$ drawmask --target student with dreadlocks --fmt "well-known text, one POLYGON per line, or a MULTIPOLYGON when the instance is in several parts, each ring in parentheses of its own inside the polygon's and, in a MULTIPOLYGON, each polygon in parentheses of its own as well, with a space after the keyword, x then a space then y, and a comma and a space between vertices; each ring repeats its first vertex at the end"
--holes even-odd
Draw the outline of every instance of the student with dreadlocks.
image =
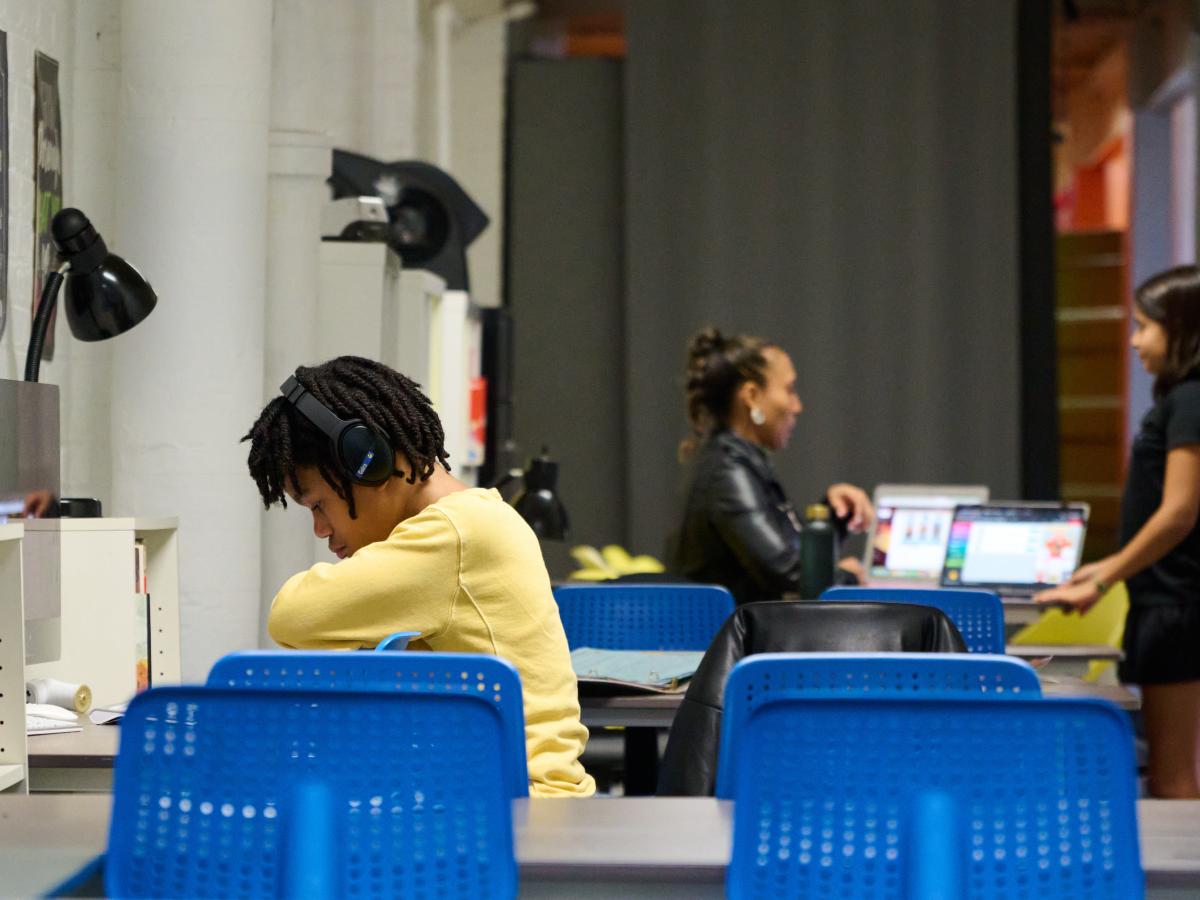
POLYGON ((268 628, 275 641, 290 648, 356 649, 373 646, 396 631, 419 631, 414 649, 495 654, 515 664, 522 681, 530 793, 534 796, 587 796, 596 786, 579 761, 586 739, 567 644, 538 542, 531 529, 494 489, 471 488, 451 475, 440 420, 414 381, 379 363, 356 357, 340 357, 315 367, 299 367, 294 377, 299 386, 340 419, 358 419, 387 439, 394 450, 394 470, 378 484, 355 483, 339 464, 329 438, 283 395, 268 403, 244 440, 250 440, 249 467, 266 507, 291 500, 311 511, 314 531, 341 560, 337 564, 321 563, 290 578, 274 598, 268 628))

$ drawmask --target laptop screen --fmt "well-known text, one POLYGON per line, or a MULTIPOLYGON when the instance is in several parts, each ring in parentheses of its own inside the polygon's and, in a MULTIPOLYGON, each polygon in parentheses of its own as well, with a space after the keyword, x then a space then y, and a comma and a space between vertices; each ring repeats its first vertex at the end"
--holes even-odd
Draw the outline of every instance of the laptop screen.
POLYGON ((935 581, 942 571, 946 544, 955 507, 961 504, 981 503, 987 499, 987 488, 982 486, 949 486, 881 485, 875 491, 876 522, 868 542, 866 566, 869 579, 920 579, 935 581))
POLYGON ((945 586, 1000 588, 1013 588, 1031 591, 1060 584, 1068 580, 1078 566, 1085 535, 1089 506, 1081 504, 1005 504, 961 506, 956 509, 950 530, 941 582, 945 586))

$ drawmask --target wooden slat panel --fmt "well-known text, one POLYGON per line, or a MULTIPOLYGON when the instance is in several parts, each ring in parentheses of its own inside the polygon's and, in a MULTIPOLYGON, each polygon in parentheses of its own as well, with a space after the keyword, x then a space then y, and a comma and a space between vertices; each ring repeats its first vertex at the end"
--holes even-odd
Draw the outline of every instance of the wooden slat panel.
POLYGON ((1119 499, 1109 496, 1096 496, 1084 492, 1076 493, 1064 491, 1064 499, 1088 502, 1091 509, 1087 536, 1084 549, 1084 560, 1089 561, 1100 558, 1118 550, 1119 520, 1119 499))
POLYGON ((1120 395, 1123 388, 1123 372, 1113 364, 1113 351, 1096 350, 1083 352, 1060 353, 1058 372, 1058 387, 1060 396, 1083 395, 1120 395))
POLYGON ((1115 452, 1112 442, 1090 442, 1061 440, 1060 445, 1060 481, 1065 484, 1070 482, 1085 483, 1120 484, 1122 476, 1122 460, 1119 454, 1115 452))
POLYGON ((1124 304, 1126 289, 1124 271, 1121 267, 1104 266, 1104 267, 1070 268, 1059 268, 1057 276, 1057 306, 1064 307, 1111 306, 1124 304))
POLYGON ((1108 354, 1117 353, 1119 360, 1126 344, 1128 329, 1124 320, 1109 320, 1086 322, 1059 322, 1055 330, 1060 354, 1066 354, 1091 351, 1102 351, 1108 354))
POLYGON ((1125 311, 1128 307, 1125 232, 1100 230, 1059 235, 1056 242, 1057 280, 1056 287, 1060 441, 1060 474, 1063 498, 1088 502, 1092 509, 1083 560, 1092 561, 1117 550, 1119 503, 1124 464, 1124 364, 1129 331, 1125 311))
MULTIPOLYGON (((1116 403, 1110 408, 1071 408, 1060 405, 1059 414, 1060 437, 1063 442, 1107 443, 1111 446, 1116 442, 1121 440, 1124 423, 1124 414, 1119 404, 1121 399, 1115 396, 1111 398, 1116 403)), ((1095 398, 1099 402, 1104 398, 1095 398)))
POLYGON ((1062 233, 1058 235, 1056 249, 1059 268, 1072 265, 1097 255, 1117 253, 1122 253, 1124 248, 1124 233, 1119 231, 1104 230, 1062 233))

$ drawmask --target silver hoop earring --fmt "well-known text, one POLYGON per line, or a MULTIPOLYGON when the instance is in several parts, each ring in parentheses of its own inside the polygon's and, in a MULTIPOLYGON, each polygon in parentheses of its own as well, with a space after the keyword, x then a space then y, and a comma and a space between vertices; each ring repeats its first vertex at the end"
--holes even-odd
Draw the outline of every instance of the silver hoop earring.
POLYGON ((759 407, 751 407, 749 415, 753 424, 760 426, 764 424, 766 420, 765 415, 759 407))

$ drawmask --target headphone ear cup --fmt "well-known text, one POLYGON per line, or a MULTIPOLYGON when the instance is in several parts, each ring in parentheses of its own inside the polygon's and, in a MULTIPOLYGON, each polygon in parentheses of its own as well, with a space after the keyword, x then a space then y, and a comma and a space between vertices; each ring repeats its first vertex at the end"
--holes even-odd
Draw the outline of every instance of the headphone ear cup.
POLYGON ((389 442, 373 429, 361 422, 344 429, 339 438, 337 449, 339 460, 344 470, 354 482, 367 485, 375 485, 385 483, 394 471, 394 454, 389 442))

